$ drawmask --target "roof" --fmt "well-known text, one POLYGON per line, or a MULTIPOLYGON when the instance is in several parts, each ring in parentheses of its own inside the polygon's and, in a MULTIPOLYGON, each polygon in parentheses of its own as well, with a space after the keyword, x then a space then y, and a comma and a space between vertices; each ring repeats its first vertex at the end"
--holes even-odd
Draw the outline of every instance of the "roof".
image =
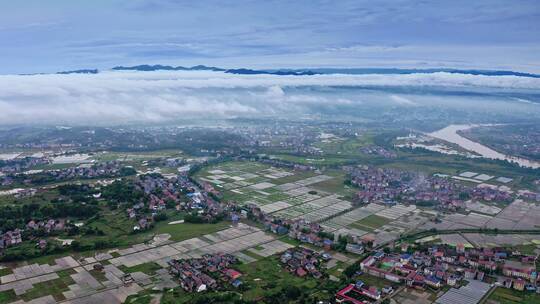
POLYGON ((452 304, 456 303, 465 304, 475 304, 479 302, 484 295, 488 292, 490 288, 489 284, 474 280, 471 280, 467 285, 459 288, 452 288, 447 292, 436 300, 435 304, 452 304))
POLYGON ((429 276, 424 279, 427 281, 429 281, 434 283, 438 283, 441 281, 437 278, 432 276, 429 276))
POLYGON ((237 279, 239 277, 243 275, 239 272, 233 269, 227 269, 226 271, 225 269, 225 274, 229 277, 233 279, 237 279))
POLYGON ((301 268, 297 268, 296 273, 299 276, 305 276, 307 273, 304 269, 300 267, 301 268))
POLYGON ((338 291, 336 295, 344 299, 345 299, 354 304, 363 304, 363 302, 349 296, 347 294, 352 291, 359 293, 363 293, 357 289, 356 289, 354 284, 351 284, 342 289, 343 290, 338 291))

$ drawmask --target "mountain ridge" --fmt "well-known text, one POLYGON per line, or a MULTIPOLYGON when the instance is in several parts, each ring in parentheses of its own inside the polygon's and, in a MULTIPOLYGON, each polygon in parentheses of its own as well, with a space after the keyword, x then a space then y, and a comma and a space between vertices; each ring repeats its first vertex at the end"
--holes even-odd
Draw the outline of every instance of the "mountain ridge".
POLYGON ((442 72, 454 74, 479 75, 486 76, 514 76, 536 78, 540 78, 540 74, 527 73, 508 70, 494 70, 472 69, 439 68, 419 69, 389 68, 322 68, 300 69, 251 69, 245 68, 227 69, 216 67, 201 65, 191 67, 160 65, 138 65, 129 67, 119 66, 113 67, 113 70, 131 70, 142 71, 177 70, 192 71, 198 70, 219 71, 232 74, 251 75, 260 75, 260 74, 285 76, 286 75, 300 76, 324 74, 348 74, 353 75, 376 74, 393 74, 398 75, 422 73, 429 73, 429 74, 442 72))
MULTIPOLYGON (((124 66, 115 66, 110 70, 117 71, 139 71, 143 72, 160 71, 211 71, 242 75, 262 75, 295 76, 329 75, 334 74, 357 75, 382 74, 389 75, 426 74, 443 73, 484 76, 513 76, 533 78, 540 78, 540 74, 529 73, 506 70, 463 69, 447 68, 429 68, 425 69, 403 68, 320 68, 298 69, 257 69, 241 68, 227 69, 213 66, 199 65, 189 67, 179 66, 163 65, 157 64, 153 65, 143 64, 144 65, 124 66)), ((77 70, 72 70, 56 72, 55 74, 97 74, 101 71, 97 69, 79 69, 77 70)), ((46 73, 37 73, 35 74, 19 74, 22 75, 37 75, 46 73)))

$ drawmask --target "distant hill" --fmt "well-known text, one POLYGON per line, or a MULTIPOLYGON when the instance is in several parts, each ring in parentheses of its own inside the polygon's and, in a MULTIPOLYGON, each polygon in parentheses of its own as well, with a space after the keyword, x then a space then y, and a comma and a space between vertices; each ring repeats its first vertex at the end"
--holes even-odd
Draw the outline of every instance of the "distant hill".
POLYGON ((214 71, 226 71, 220 68, 201 65, 191 67, 175 66, 177 67, 165 65, 138 65, 136 66, 132 66, 128 67, 122 66, 118 66, 111 68, 114 70, 124 70, 147 71, 156 71, 160 70, 181 71, 193 71, 197 70, 214 71))
POLYGON ((308 75, 323 74, 321 73, 316 73, 312 71, 308 70, 259 70, 245 69, 241 68, 243 69, 230 69, 225 71, 225 73, 237 74, 241 74, 254 75, 258 74, 281 75, 292 75, 297 76, 308 75))
POLYGON ((455 74, 475 75, 494 76, 516 76, 525 77, 540 78, 540 75, 536 74, 518 72, 501 70, 471 70, 449 69, 408 69, 386 68, 316 68, 312 69, 296 69, 274 70, 262 70, 240 69, 230 69, 225 71, 226 73, 239 74, 261 74, 284 75, 305 75, 328 74, 345 74, 354 75, 377 74, 410 74, 425 73, 429 74, 443 72, 455 74))
POLYGON ((433 69, 410 69, 388 68, 321 68, 317 69, 310 69, 310 71, 319 74, 354 74, 358 75, 365 74, 408 74, 427 73, 427 74, 443 72, 457 74, 475 75, 494 76, 516 76, 525 77, 540 78, 540 75, 536 74, 501 70, 483 70, 461 69, 431 68, 433 69))
POLYGON ((226 69, 215 67, 200 65, 195 66, 191 67, 176 66, 160 65, 138 65, 136 66, 118 66, 111 68, 114 70, 123 70, 146 71, 157 71, 161 70, 172 71, 224 71, 225 73, 238 74, 245 74, 250 75, 261 74, 284 75, 314 75, 315 73, 305 70, 255 70, 242 68, 238 69, 226 69))
MULTIPOLYGON (((127 66, 115 66, 111 70, 120 71, 212 71, 223 72, 231 74, 250 75, 263 75, 300 76, 324 74, 338 74, 357 75, 380 74, 395 75, 416 74, 421 73, 428 74, 444 72, 445 73, 471 75, 496 76, 514 76, 536 78, 540 78, 539 74, 528 73, 505 70, 485 70, 463 69, 431 68, 433 69, 411 69, 389 68, 323 68, 301 69, 250 69, 246 68, 230 69, 226 69, 212 66, 198 65, 190 67, 162 65, 148 65, 127 66)), ((98 74, 98 69, 82 69, 78 70, 58 72, 57 74, 98 74)))
POLYGON ((99 71, 96 69, 81 69, 80 70, 64 71, 58 72, 55 74, 97 74, 99 71))

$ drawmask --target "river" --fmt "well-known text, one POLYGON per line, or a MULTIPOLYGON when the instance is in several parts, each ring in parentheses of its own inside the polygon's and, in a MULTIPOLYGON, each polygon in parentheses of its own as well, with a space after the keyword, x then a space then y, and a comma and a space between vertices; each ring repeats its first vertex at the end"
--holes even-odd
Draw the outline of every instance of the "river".
POLYGON ((479 143, 466 138, 458 134, 458 131, 466 130, 483 125, 470 125, 451 125, 439 130, 428 134, 429 136, 456 144, 465 149, 476 153, 485 158, 504 160, 516 163, 523 167, 527 167, 536 169, 540 167, 540 162, 530 160, 501 153, 479 143))

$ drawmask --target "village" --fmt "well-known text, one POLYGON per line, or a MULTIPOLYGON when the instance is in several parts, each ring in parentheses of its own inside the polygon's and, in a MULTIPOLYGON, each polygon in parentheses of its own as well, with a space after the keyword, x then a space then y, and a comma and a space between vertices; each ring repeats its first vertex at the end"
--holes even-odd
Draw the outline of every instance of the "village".
POLYGON ((184 259, 168 261, 170 273, 178 277, 181 287, 188 292, 200 292, 208 290, 213 290, 220 289, 219 284, 226 282, 235 287, 239 287, 243 282, 239 279, 243 274, 232 268, 234 263, 238 263, 237 258, 229 254, 219 254, 215 255, 205 254, 200 258, 184 259))
MULTIPOLYGON (((530 255, 502 248, 467 248, 461 243, 454 247, 448 246, 424 246, 420 248, 407 243, 403 243, 392 250, 378 251, 370 255, 359 263, 359 273, 364 273, 388 281, 392 284, 398 284, 419 290, 429 289, 434 290, 446 289, 447 291, 436 303, 452 303, 452 301, 466 300, 472 298, 477 302, 481 300, 488 291, 490 286, 499 286, 525 292, 540 293, 540 288, 538 274, 535 266, 537 255, 530 255), (484 293, 472 292, 457 293, 448 287, 459 289, 473 281, 476 286, 483 286, 484 293)), ((353 303, 368 303, 376 301, 393 290, 392 287, 380 290, 372 286, 367 286, 360 280, 339 291, 336 298, 338 302, 349 301, 353 303)))
MULTIPOLYGON (((396 298, 413 291, 420 294, 435 294, 444 304, 445 298, 468 297, 465 286, 477 286, 476 290, 484 290, 481 297, 494 288, 507 288, 516 292, 537 293, 536 264, 537 253, 521 253, 513 247, 482 247, 460 242, 458 237, 436 243, 403 242, 402 236, 432 229, 450 223, 476 229, 475 217, 485 214, 498 221, 506 220, 504 209, 513 210, 523 205, 532 208, 520 219, 511 219, 518 225, 531 224, 538 211, 534 204, 538 194, 532 191, 514 190, 502 183, 495 186, 488 182, 471 184, 443 175, 426 176, 415 172, 366 166, 344 167, 339 189, 332 190, 326 185, 334 185, 336 177, 311 166, 266 159, 256 162, 241 160, 231 163, 211 165, 193 174, 182 160, 171 159, 145 162, 148 171, 102 183, 85 186, 59 187, 65 200, 82 200, 89 207, 96 203, 116 210, 121 218, 131 224, 128 229, 132 235, 144 235, 164 225, 213 225, 224 222, 229 223, 231 228, 187 241, 171 242, 166 235, 156 236, 157 247, 134 247, 120 256, 109 257, 114 265, 128 268, 155 262, 160 266, 159 276, 172 286, 179 286, 186 294, 202 295, 212 291, 229 291, 240 292, 253 286, 253 276, 243 265, 268 259, 277 262, 281 270, 300 280, 338 284, 332 297, 335 302, 369 303, 396 298), (182 170, 176 173, 159 173, 158 166, 165 170, 182 165, 182 170), (340 189, 346 195, 332 192, 340 189)), ((88 230, 84 220, 63 217, 31 218, 19 228, 3 232, 2 248, 15 248, 28 241, 44 252, 57 242, 54 238, 78 231, 101 232, 88 230)), ((146 279, 145 275, 129 273, 118 277, 123 287, 146 279)), ((122 168, 112 163, 106 163, 107 168, 122 168)), ((484 221, 480 229, 489 225, 484 221)), ((472 174, 465 171, 463 178, 472 174)), ((96 289, 92 294, 101 294, 96 289)))
POLYGON ((83 164, 76 167, 71 167, 63 169, 51 170, 40 170, 30 171, 25 173, 7 174, 0 176, 0 186, 11 186, 15 185, 22 186, 37 186, 49 183, 73 180, 84 179, 111 178, 116 178, 136 174, 135 170, 131 167, 123 166, 118 162, 104 162, 106 163, 90 164, 83 164))

